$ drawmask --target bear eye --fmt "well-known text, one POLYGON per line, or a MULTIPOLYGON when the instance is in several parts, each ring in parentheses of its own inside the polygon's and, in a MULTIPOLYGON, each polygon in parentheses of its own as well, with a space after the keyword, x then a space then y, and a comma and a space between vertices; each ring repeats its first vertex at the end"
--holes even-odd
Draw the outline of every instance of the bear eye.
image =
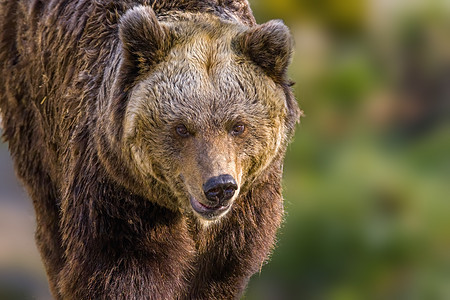
POLYGON ((235 136, 242 135, 240 134, 244 133, 245 129, 245 125, 240 123, 239 123, 235 125, 234 125, 231 131, 231 135, 235 136))
POLYGON ((188 137, 190 134, 188 130, 185 125, 181 124, 180 124, 175 127, 176 134, 177 133, 179 136, 184 137, 188 137))

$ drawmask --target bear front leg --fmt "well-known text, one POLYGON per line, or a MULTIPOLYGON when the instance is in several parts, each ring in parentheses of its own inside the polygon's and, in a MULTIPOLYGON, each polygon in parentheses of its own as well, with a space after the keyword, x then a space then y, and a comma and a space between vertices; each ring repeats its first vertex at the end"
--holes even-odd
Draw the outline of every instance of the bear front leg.
POLYGON ((57 285, 58 281, 58 275, 64 264, 64 251, 61 244, 61 237, 59 225, 59 209, 57 205, 57 197, 52 184, 49 184, 50 180, 46 176, 42 176, 42 184, 38 184, 40 191, 39 193, 31 193, 36 214, 36 225, 35 240, 45 267, 51 292, 55 299, 62 299, 59 294, 57 285))
POLYGON ((60 277, 61 279, 60 284, 62 299, 124 299, 177 299, 184 285, 179 271, 173 268, 175 267, 160 257, 147 253, 128 253, 121 257, 117 257, 108 250, 106 248, 103 255, 93 255, 85 259, 71 257, 62 272, 60 277))
POLYGON ((81 189, 74 188, 73 197, 67 197, 62 208, 63 243, 65 247, 66 263, 60 275, 59 287, 63 299, 177 299, 185 288, 186 283, 184 278, 194 252, 193 240, 187 237, 186 225, 179 214, 153 204, 146 199, 131 195, 127 191, 114 189, 114 184, 109 185, 105 179, 100 188, 86 186, 81 189))

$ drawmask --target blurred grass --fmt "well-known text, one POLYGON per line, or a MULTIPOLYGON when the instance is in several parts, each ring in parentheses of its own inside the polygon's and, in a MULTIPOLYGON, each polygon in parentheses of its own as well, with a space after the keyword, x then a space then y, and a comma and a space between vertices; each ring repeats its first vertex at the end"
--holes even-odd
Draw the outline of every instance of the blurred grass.
POLYGON ((287 216, 271 261, 250 282, 245 299, 343 299, 450 299, 450 154, 450 3, 443 1, 335 1, 256 0, 250 2, 259 23, 275 18, 282 18, 291 29, 296 41, 296 51, 290 71, 296 84, 295 91, 301 107, 305 113, 286 158, 284 188, 287 216))

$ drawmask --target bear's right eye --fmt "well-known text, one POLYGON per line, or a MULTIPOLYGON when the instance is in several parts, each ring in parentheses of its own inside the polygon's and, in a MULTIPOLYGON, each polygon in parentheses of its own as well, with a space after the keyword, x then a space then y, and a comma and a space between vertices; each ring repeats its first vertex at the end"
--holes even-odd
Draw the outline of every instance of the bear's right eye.
POLYGON ((245 125, 241 123, 237 123, 239 124, 234 125, 231 131, 231 134, 234 136, 238 136, 244 133, 245 129, 245 125))
POLYGON ((182 137, 188 137, 190 134, 188 130, 185 125, 181 124, 180 124, 176 126, 175 130, 178 135, 182 137))

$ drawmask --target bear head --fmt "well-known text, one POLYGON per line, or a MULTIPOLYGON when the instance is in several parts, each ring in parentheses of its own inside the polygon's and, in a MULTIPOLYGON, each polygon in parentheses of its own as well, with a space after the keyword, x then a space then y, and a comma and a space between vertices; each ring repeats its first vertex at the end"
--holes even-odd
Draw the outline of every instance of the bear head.
POLYGON ((115 113, 121 112, 121 117, 115 117, 122 125, 117 135, 133 174, 145 194, 146 187, 152 180, 163 186, 174 195, 172 203, 149 198, 172 209, 178 209, 182 212, 193 214, 203 221, 215 221, 228 213, 238 197, 248 191, 255 179, 277 158, 281 161, 299 114, 297 105, 292 96, 286 74, 292 51, 292 39, 288 29, 281 21, 270 21, 264 24, 248 27, 234 20, 225 20, 212 14, 198 13, 174 13, 156 16, 151 7, 137 6, 126 13, 120 20, 119 33, 121 45, 121 61, 119 75, 114 86, 125 96, 116 101, 115 113))

